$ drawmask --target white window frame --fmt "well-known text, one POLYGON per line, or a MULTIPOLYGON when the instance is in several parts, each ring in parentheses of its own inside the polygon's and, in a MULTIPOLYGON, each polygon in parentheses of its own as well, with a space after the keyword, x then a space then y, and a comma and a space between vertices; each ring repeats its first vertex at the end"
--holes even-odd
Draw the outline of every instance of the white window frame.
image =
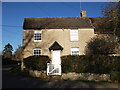
POLYGON ((38 56, 42 55, 42 49, 40 48, 34 48, 33 50, 33 54, 34 56, 38 56), (40 54, 37 53, 36 55, 34 52, 36 50, 40 50, 40 54))
POLYGON ((72 47, 71 50, 71 55, 80 55, 80 51, 79 47, 72 47), (76 54, 72 52, 75 52, 78 51, 78 53, 76 54), (75 51, 75 50, 76 50, 77 51, 75 51))
POLYGON ((78 41, 79 39, 79 38, 78 34, 79 36, 78 29, 71 29, 70 32, 70 40, 73 41, 78 41))
POLYGON ((34 42, 38 42, 42 41, 42 30, 35 30, 34 33, 34 42), (41 40, 35 40, 35 34, 41 34, 41 40))

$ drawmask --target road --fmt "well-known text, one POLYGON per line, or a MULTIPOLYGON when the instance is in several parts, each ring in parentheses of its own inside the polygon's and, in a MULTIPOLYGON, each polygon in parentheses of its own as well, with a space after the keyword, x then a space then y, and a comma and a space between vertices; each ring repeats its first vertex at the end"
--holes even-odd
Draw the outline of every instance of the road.
POLYGON ((28 77, 24 77, 14 73, 10 72, 10 70, 12 66, 3 66, 2 71, 2 86, 3 90, 5 88, 94 88, 91 90, 96 90, 98 88, 107 88, 105 89, 109 88, 109 89, 110 90, 110 88, 115 88, 117 89, 119 85, 118 84, 110 83, 100 83, 84 82, 71 81, 55 80, 46 80, 34 78, 28 77))

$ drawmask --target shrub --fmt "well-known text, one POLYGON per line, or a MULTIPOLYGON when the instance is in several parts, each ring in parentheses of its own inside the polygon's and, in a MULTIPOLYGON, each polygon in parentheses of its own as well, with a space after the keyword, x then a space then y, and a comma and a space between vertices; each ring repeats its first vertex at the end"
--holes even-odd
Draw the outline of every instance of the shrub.
POLYGON ((105 35, 101 34, 102 35, 97 35, 97 36, 92 38, 88 43, 86 47, 86 54, 100 54, 104 55, 104 54, 108 55, 110 53, 115 53, 115 48, 117 49, 119 48, 116 48, 116 45, 117 46, 119 41, 118 37, 117 37, 113 35, 107 35, 109 34, 105 35))
POLYGON ((110 72, 115 70, 120 71, 120 57, 116 57, 103 55, 87 55, 85 56, 63 56, 62 59, 62 69, 63 69, 62 71, 66 73, 69 72, 85 73, 96 73, 100 74, 105 73, 110 73, 110 72))
POLYGON ((2 65, 5 65, 16 64, 20 63, 20 61, 15 61, 9 58, 4 58, 2 55, 2 65))
POLYGON ((120 72, 116 71, 114 71, 110 73, 110 77, 113 82, 118 81, 120 82, 120 72))
POLYGON ((113 57, 112 62, 113 62, 112 67, 113 68, 112 71, 119 71, 120 73, 120 57, 113 57))
POLYGON ((46 70, 47 66, 47 62, 49 62, 49 60, 50 60, 48 56, 31 56, 27 58, 26 58, 23 60, 26 67, 27 68, 34 70, 46 70))
POLYGON ((20 66, 16 66, 16 67, 11 68, 11 71, 16 73, 19 72, 20 72, 21 68, 20 66))

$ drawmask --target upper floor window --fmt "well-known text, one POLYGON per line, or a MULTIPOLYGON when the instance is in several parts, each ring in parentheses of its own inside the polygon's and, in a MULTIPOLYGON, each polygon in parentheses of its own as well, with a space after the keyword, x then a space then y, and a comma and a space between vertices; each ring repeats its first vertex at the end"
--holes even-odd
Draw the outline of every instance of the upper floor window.
POLYGON ((71 55, 79 55, 79 48, 71 48, 71 55))
POLYGON ((76 29, 72 29, 74 30, 70 30, 70 40, 73 41, 78 41, 78 30, 76 29))
POLYGON ((40 48, 36 48, 34 49, 33 50, 33 55, 37 56, 41 55, 41 49, 40 48))
POLYGON ((41 41, 42 39, 42 31, 41 30, 38 30, 34 31, 34 41, 37 42, 41 41))

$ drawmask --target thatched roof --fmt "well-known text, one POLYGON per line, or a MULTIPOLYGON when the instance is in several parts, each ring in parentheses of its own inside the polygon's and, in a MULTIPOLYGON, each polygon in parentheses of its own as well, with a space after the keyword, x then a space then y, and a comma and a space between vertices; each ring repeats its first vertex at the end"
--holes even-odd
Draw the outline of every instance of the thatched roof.
POLYGON ((89 18, 87 17, 43 17, 41 18, 25 18, 24 21, 23 29, 62 29, 62 28, 66 29, 70 29, 85 28, 93 28, 92 24, 89 18))
MULTIPOLYGON (((94 17, 91 18, 87 17, 41 17, 39 18, 25 18, 24 21, 23 28, 24 30, 37 29, 63 29, 61 28, 66 29, 71 29, 86 28, 93 28, 95 29, 95 33, 106 33, 113 34, 113 30, 114 26, 112 21, 108 18, 94 17)), ((119 26, 116 31, 116 35, 119 36, 120 36, 120 19, 118 25, 119 26)))

